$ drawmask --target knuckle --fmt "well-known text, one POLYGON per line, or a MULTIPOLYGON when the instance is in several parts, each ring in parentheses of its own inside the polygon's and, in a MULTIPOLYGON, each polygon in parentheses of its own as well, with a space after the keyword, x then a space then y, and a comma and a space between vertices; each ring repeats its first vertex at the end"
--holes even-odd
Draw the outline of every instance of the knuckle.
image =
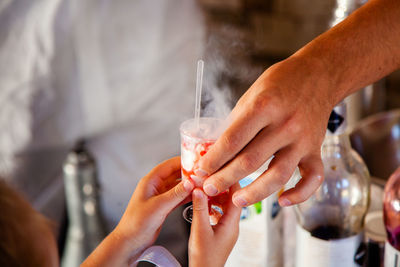
POLYGON ((234 152, 238 148, 240 143, 240 139, 238 136, 234 135, 224 135, 222 138, 222 140, 225 150, 230 153, 230 152, 234 152))
POLYGON ((253 102, 253 105, 251 107, 252 110, 258 113, 261 111, 265 111, 267 108, 270 102, 268 98, 263 96, 257 96, 253 102))
POLYGON ((197 204, 199 205, 193 205, 193 211, 196 212, 203 212, 207 211, 208 207, 207 206, 202 204, 197 204))
MULTIPOLYGON (((249 205, 254 204, 261 201, 273 193, 274 190, 270 190, 276 185, 270 183, 269 179, 264 179, 267 177, 260 177, 255 181, 257 184, 250 184, 248 187, 244 188, 244 192, 242 196, 245 197, 248 206, 249 205)), ((280 186, 277 187, 280 188, 280 186)))
POLYGON ((276 166, 273 171, 274 178, 278 183, 282 185, 287 183, 287 182, 290 178, 292 174, 289 168, 282 166, 276 166))
POLYGON ((242 155, 236 159, 240 162, 238 162, 239 166, 242 170, 251 171, 256 170, 257 168, 258 161, 256 159, 253 155, 247 153, 242 155))
POLYGON ((294 196, 295 201, 298 203, 306 201, 315 191, 318 188, 313 188, 310 190, 311 189, 305 190, 298 190, 296 194, 294 196))
POLYGON ((220 192, 221 192, 227 189, 230 185, 224 178, 220 176, 217 176, 213 178, 213 183, 217 189, 219 193, 220 192))
POLYGON ((324 169, 323 162, 321 156, 321 149, 318 149, 313 159, 313 162, 315 166, 316 172, 318 174, 322 174, 324 173, 324 169))
POLYGON ((304 158, 301 163, 301 169, 306 171, 305 172, 310 176, 323 176, 324 174, 324 166, 321 157, 321 153, 322 152, 318 151, 316 153, 312 154, 309 156, 304 158))
POLYGON ((293 118, 289 120, 286 127, 286 130, 289 135, 298 135, 302 133, 303 132, 302 125, 301 123, 293 118))
POLYGON ((208 158, 204 157, 199 161, 199 168, 203 170, 207 173, 213 173, 216 169, 217 171, 218 167, 214 160, 209 160, 208 158))
POLYGON ((180 185, 175 186, 173 192, 174 192, 174 196, 177 198, 183 198, 185 194, 185 192, 183 186, 179 184, 180 185))

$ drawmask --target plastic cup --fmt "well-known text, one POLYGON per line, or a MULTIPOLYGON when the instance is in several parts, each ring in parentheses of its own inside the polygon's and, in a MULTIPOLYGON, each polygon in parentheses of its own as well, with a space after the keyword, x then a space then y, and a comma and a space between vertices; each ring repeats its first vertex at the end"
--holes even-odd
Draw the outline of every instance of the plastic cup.
MULTIPOLYGON (((199 168, 198 163, 201 157, 205 155, 210 148, 215 142, 223 129, 223 122, 221 119, 209 117, 199 118, 198 122, 194 119, 190 119, 182 123, 180 127, 181 143, 181 163, 182 179, 191 180, 197 188, 203 188, 203 183, 206 178, 201 178, 195 175, 195 171, 199 168)), ((224 212, 224 206, 228 199, 228 192, 224 192, 217 196, 209 198, 209 202, 210 224, 214 225, 218 223, 224 212)), ((187 221, 191 222, 192 218, 192 206, 188 206, 184 211, 183 216, 187 221)))

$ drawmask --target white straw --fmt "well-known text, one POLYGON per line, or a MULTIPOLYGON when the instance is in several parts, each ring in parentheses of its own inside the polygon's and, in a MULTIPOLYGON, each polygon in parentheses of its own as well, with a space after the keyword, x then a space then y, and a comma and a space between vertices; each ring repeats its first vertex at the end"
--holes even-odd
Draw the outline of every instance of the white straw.
POLYGON ((197 126, 197 129, 199 126, 199 122, 201 107, 201 99, 202 85, 203 75, 204 65, 204 61, 202 60, 198 60, 197 65, 197 72, 196 89, 195 108, 195 122, 197 126))

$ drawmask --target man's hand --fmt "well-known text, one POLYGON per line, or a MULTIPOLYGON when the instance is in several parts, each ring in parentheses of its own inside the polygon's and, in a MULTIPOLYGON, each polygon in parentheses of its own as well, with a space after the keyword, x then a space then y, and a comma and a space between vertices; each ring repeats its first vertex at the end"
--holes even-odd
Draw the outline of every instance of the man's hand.
POLYGON ((335 100, 319 88, 328 85, 318 75, 317 70, 311 62, 305 63, 293 57, 279 63, 266 70, 244 95, 240 99, 230 115, 230 126, 199 162, 200 170, 197 175, 210 176, 204 183, 203 189, 209 196, 213 196, 225 190, 238 181, 256 170, 274 154, 274 157, 269 166, 268 170, 250 185, 236 192, 233 197, 234 204, 241 207, 258 202, 284 186, 290 178, 297 166, 299 166, 302 178, 296 187, 282 194, 279 201, 282 206, 286 206, 304 201, 318 188, 323 179, 323 168, 320 155, 320 148, 324 137, 329 115, 335 104, 335 100), (318 77, 312 79, 306 77, 318 77))
POLYGON ((320 148, 325 132, 329 115, 334 106, 347 96, 365 86, 378 80, 400 67, 400 6, 398 0, 369 0, 366 4, 354 12, 345 20, 313 40, 289 58, 267 69, 239 101, 230 116, 231 125, 199 163, 200 169, 196 176, 211 176, 204 183, 204 191, 211 196, 217 194, 255 170, 270 157, 275 155, 268 170, 249 186, 235 193, 233 202, 239 206, 245 206, 261 200, 280 188, 287 182, 298 164, 302 178, 295 188, 287 191, 280 196, 279 203, 284 206, 300 202, 308 198, 321 183, 324 175, 320 155, 320 148))

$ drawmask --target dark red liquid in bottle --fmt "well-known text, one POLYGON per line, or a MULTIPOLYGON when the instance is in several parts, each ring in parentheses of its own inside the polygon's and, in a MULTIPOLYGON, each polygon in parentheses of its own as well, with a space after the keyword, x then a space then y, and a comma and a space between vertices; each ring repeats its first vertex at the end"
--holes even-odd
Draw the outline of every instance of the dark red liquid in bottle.
POLYGON ((343 236, 342 232, 343 233, 342 229, 336 226, 328 225, 322 225, 315 228, 311 231, 311 235, 314 237, 325 240, 338 239, 342 237, 343 236))
POLYGON ((387 239, 390 244, 396 249, 400 251, 400 168, 398 168, 391 176, 387 182, 385 187, 384 198, 384 218, 385 226, 387 233, 387 239))
POLYGON ((398 250, 400 250, 400 226, 392 230, 388 229, 388 227, 386 227, 387 235, 388 240, 391 245, 398 250))

